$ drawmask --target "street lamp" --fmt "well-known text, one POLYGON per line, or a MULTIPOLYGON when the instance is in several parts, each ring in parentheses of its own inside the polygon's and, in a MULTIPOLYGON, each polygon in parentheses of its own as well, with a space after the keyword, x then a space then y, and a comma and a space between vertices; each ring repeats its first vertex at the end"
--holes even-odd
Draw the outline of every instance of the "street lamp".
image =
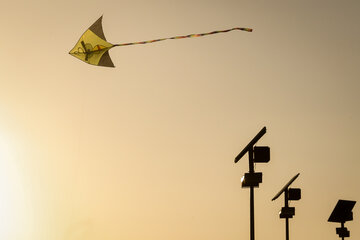
POLYGON ((249 172, 244 175, 241 180, 242 188, 250 188, 250 240, 255 240, 254 212, 254 187, 259 187, 259 184, 262 183, 262 172, 254 172, 254 163, 266 163, 270 161, 270 148, 262 146, 258 147, 259 146, 254 146, 257 142, 266 132, 266 127, 263 127, 262 129, 235 158, 235 163, 237 163, 247 152, 249 156, 249 172))
POLYGON ((336 232, 342 240, 346 237, 350 237, 350 233, 344 225, 346 221, 352 221, 353 219, 353 214, 352 210, 356 202, 356 201, 343 200, 339 200, 336 205, 328 220, 328 222, 336 222, 341 223, 341 227, 340 228, 336 228, 336 232))
POLYGON ((289 218, 292 218, 295 214, 295 207, 289 207, 289 205, 288 201, 291 200, 300 200, 301 198, 301 189, 297 188, 289 188, 289 187, 295 180, 300 174, 299 172, 298 174, 293 177, 279 192, 280 193, 276 194, 272 201, 276 200, 282 193, 284 193, 285 203, 285 207, 282 207, 281 211, 279 213, 280 218, 285 218, 286 220, 286 224, 285 228, 286 232, 286 240, 289 240, 289 218))

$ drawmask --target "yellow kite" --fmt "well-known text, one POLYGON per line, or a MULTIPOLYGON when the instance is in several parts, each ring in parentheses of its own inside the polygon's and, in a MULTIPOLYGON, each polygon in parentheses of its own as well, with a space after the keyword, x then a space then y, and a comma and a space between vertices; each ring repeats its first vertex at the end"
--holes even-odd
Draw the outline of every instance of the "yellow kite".
POLYGON ((185 35, 144 41, 119 44, 112 44, 107 41, 104 34, 102 26, 102 16, 92 25, 90 26, 80 38, 69 54, 89 64, 99 66, 110 67, 114 67, 113 63, 108 52, 112 48, 118 46, 124 46, 140 44, 146 44, 171 39, 179 39, 196 37, 200 37, 213 34, 229 32, 229 31, 238 30, 252 32, 252 28, 243 28, 237 27, 225 30, 222 30, 205 33, 185 35))

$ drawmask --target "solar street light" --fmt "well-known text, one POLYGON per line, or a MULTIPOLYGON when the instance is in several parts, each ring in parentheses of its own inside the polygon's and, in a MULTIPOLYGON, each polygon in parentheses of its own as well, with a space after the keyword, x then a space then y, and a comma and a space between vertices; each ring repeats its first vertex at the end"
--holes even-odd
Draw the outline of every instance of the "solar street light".
POLYGON ((259 184, 262 183, 262 172, 254 172, 254 163, 266 163, 270 161, 270 148, 266 146, 254 146, 258 141, 266 132, 266 127, 263 127, 260 131, 235 158, 235 163, 237 163, 247 152, 249 157, 249 172, 244 175, 241 180, 242 188, 250 188, 250 240, 255 240, 255 236, 254 213, 254 187, 259 187, 259 184))
POLYGON ((298 174, 293 177, 274 197, 272 201, 276 200, 280 195, 284 193, 285 203, 285 207, 283 207, 279 213, 279 217, 281 218, 285 218, 286 222, 285 231, 286 229, 286 240, 289 240, 289 218, 293 218, 295 214, 295 207, 289 207, 289 205, 288 201, 291 200, 300 200, 301 198, 301 189, 297 188, 289 188, 289 187, 296 179, 300 174, 299 172, 298 174))
POLYGON ((349 229, 348 231, 346 227, 344 227, 345 222, 354 220, 353 219, 353 214, 352 210, 356 202, 356 201, 343 200, 339 200, 336 205, 328 220, 328 222, 336 222, 341 223, 341 227, 340 228, 336 228, 336 232, 342 240, 346 237, 350 237, 350 234, 349 229))

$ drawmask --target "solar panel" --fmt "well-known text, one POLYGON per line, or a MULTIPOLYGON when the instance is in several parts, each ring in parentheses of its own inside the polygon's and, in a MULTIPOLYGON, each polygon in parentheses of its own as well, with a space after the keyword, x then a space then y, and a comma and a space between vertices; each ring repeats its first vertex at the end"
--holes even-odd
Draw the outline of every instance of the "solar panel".
POLYGON ((298 174, 293 177, 279 192, 280 193, 276 194, 272 200, 273 201, 277 199, 292 183, 300 174, 299 172, 298 174))
POLYGON ((356 202, 356 201, 343 200, 339 200, 336 205, 328 220, 328 222, 335 222, 344 223, 344 222, 353 220, 353 215, 352 210, 356 202))
POLYGON ((253 145, 255 145, 258 140, 266 133, 266 127, 263 127, 261 131, 252 139, 249 143, 237 156, 234 161, 235 161, 236 164, 249 150, 249 149, 253 147, 253 145))

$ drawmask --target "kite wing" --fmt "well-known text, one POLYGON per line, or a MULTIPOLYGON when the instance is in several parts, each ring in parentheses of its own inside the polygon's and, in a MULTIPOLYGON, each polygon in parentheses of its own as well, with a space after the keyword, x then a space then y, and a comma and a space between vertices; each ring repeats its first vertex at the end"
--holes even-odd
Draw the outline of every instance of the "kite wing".
POLYGON ((102 15, 93 25, 86 30, 74 47, 69 53, 71 55, 87 63, 92 65, 110 67, 114 67, 113 63, 108 52, 114 45, 106 41, 102 26, 102 15))

